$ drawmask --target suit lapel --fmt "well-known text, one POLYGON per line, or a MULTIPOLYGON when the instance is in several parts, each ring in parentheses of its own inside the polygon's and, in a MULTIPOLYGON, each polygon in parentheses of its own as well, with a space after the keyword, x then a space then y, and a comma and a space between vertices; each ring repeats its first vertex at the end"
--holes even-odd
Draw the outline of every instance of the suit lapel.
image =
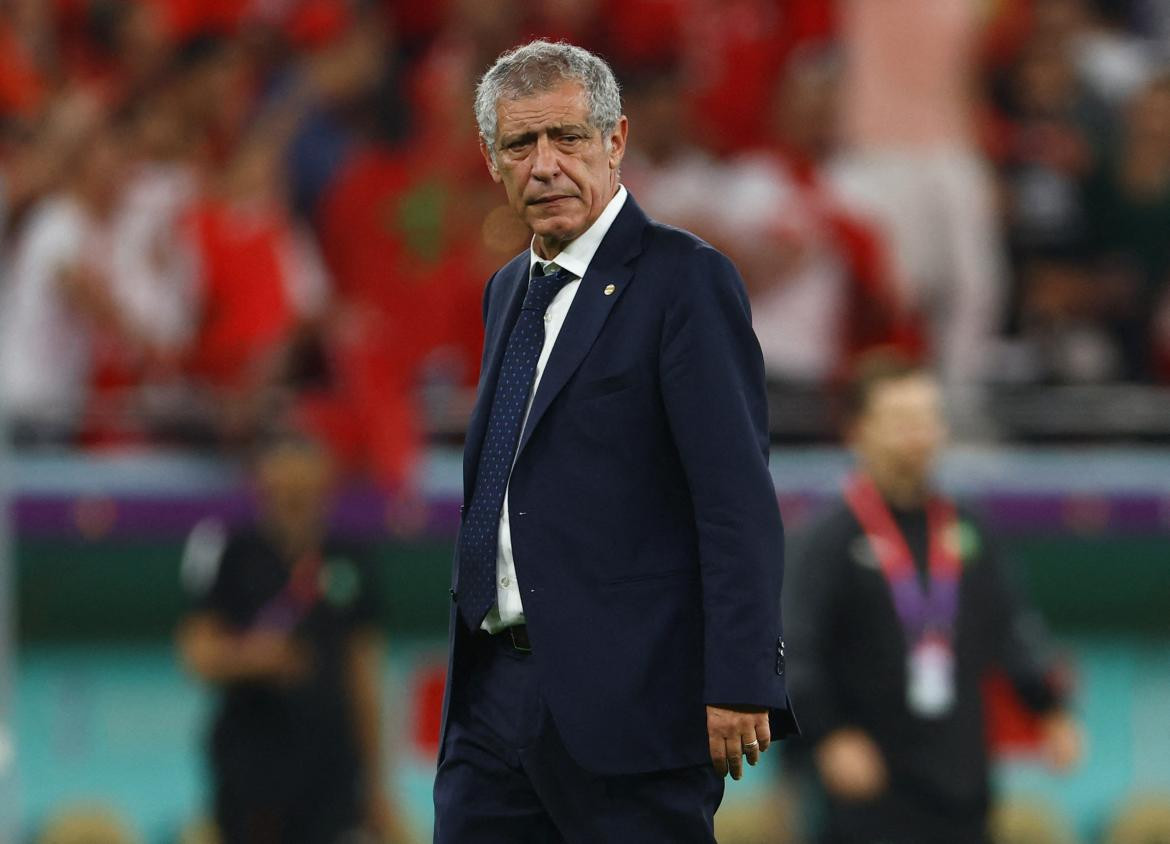
POLYGON ((648 219, 629 195, 624 205, 594 256, 579 287, 541 378, 516 452, 519 456, 550 405, 583 361, 603 327, 612 309, 634 278, 634 259, 641 250, 642 234, 648 219))
POLYGON ((502 269, 495 283, 503 286, 504 307, 502 312, 490 319, 485 336, 484 367, 478 387, 476 401, 469 421, 464 454, 464 504, 470 500, 492 403, 509 334, 516 320, 526 292, 529 272, 528 251, 513 261, 514 265, 502 269))

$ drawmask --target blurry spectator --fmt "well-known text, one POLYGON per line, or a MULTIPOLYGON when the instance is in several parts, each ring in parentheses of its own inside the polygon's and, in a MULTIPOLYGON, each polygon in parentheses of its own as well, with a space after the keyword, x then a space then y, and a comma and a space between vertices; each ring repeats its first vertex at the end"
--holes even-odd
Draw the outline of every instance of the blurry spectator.
POLYGON ((324 254, 335 279, 338 301, 330 336, 338 393, 333 408, 319 408, 316 422, 353 464, 367 469, 385 486, 401 490, 417 482, 416 467, 423 439, 420 390, 429 383, 439 395, 473 384, 478 376, 483 285, 500 259, 522 249, 530 236, 501 205, 477 153, 470 99, 479 47, 466 28, 500 24, 483 9, 477 16, 454 27, 415 67, 408 89, 414 106, 414 131, 409 142, 393 148, 368 143, 355 148, 323 197, 318 218, 324 254))
POLYGON ((175 81, 174 97, 186 132, 202 163, 210 167, 221 168, 229 161, 234 148, 244 134, 249 117, 254 117, 254 82, 241 44, 211 32, 201 32, 182 42, 176 51, 172 65, 175 81))
POLYGON ((328 282, 317 248, 304 229, 290 217, 278 173, 282 149, 278 141, 261 134, 243 144, 224 173, 217 191, 195 206, 189 226, 197 264, 197 325, 190 367, 197 379, 212 391, 221 410, 222 432, 232 440, 247 436, 259 422, 271 389, 288 383, 291 345, 301 330, 323 314, 328 295, 328 282))
POLYGON ((124 137, 101 124, 76 140, 64 190, 45 199, 34 210, 16 242, 0 309, 0 391, 17 443, 66 444, 78 430, 85 408, 96 343, 104 332, 137 352, 147 345, 139 327, 117 305, 111 287, 114 250, 112 232, 125 171, 124 137))
POLYGON ((191 139, 184 134, 185 125, 176 103, 164 94, 141 102, 130 121, 131 136, 127 139, 135 155, 135 165, 129 173, 114 234, 114 286, 119 302, 149 334, 155 347, 176 357, 190 342, 194 326, 194 264, 190 250, 180 237, 181 224, 196 199, 200 185, 191 139))
POLYGON ((85 40, 62 38, 68 53, 64 59, 71 75, 91 86, 99 86, 110 102, 125 103, 152 90, 163 76, 171 59, 173 46, 162 3, 139 0, 91 0, 82 6, 85 28, 77 34, 86 36, 85 40))
POLYGON ((1006 358, 1002 379, 1045 383, 1096 383, 1117 377, 1122 370, 1119 351, 1109 330, 1108 315, 1116 309, 1079 252, 1029 258, 1018 270, 1022 293, 1018 309, 1019 338, 1015 345, 1018 356, 1006 358))
POLYGON ((1124 138, 1115 153, 1099 166, 1088 184, 1086 202, 1090 212, 1090 243, 1096 254, 1104 296, 1114 302, 1112 327, 1123 354, 1123 373, 1127 378, 1145 380, 1158 375, 1163 381, 1170 377, 1170 302, 1167 298, 1170 287, 1170 162, 1170 75, 1164 74, 1151 81, 1130 102, 1126 116, 1124 138))
POLYGON ((1067 47, 1059 42, 1038 40, 1027 47, 1012 72, 1005 110, 1009 120, 1004 139, 1004 161, 1007 196, 1008 230, 1015 253, 1021 258, 1036 254, 1067 253, 1084 240, 1085 214, 1080 186, 1109 140, 1111 116, 1105 108, 1082 84, 1067 47))
POLYGON ((349 27, 336 32, 318 27, 297 35, 301 38, 311 38, 304 66, 293 65, 286 74, 295 86, 300 76, 306 77, 313 93, 313 102, 300 121, 289 145, 287 167, 294 208, 299 215, 312 222, 319 222, 320 203, 364 135, 385 142, 397 141, 402 132, 402 108, 397 68, 392 60, 394 44, 381 20, 370 13, 351 21, 349 27))
POLYGON ((752 302, 753 319, 770 379, 806 385, 822 384, 842 374, 852 356, 869 346, 908 340, 888 258, 878 234, 849 211, 824 173, 838 145, 838 66, 833 54, 808 48, 796 52, 776 93, 774 119, 777 143, 772 150, 741 156, 722 168, 720 186, 694 203, 712 215, 703 230, 733 257, 744 276, 752 302))
POLYGON ((1042 717, 1043 754, 1056 769, 1067 770, 1079 757, 1079 734, 1052 681, 1038 642, 1038 625, 1012 591, 990 539, 971 516, 935 490, 930 474, 944 438, 940 391, 931 375, 889 358, 872 358, 862 366, 849 394, 849 439, 859 463, 839 502, 808 532, 790 569, 785 610, 789 623, 789 682, 794 704, 802 709, 803 747, 811 748, 816 773, 827 795, 825 840, 840 844, 986 844, 989 796, 987 755, 980 682, 991 665, 1005 669, 1025 703, 1042 717))
POLYGON ((93 98, 78 90, 67 89, 45 106, 35 120, 11 119, 0 124, 0 243, 6 246, 13 233, 14 224, 28 208, 50 191, 59 187, 65 166, 75 148, 78 136, 89 131, 100 108, 93 98))
POLYGON ((714 158, 693 142, 694 132, 689 117, 682 69, 669 64, 658 69, 648 69, 636 74, 630 74, 623 90, 627 112, 639 129, 630 136, 630 147, 622 166, 623 181, 645 209, 656 219, 690 229, 709 228, 709 219, 717 214, 707 203, 721 190, 721 170, 714 158))
MULTIPOLYGON (((841 9, 842 43, 847 59, 843 84, 845 133, 852 152, 836 180, 849 198, 874 217, 890 240, 902 300, 925 321, 931 357, 947 386, 974 382, 988 374, 991 341, 999 326, 1004 279, 991 182, 975 144, 972 116, 978 40, 984 3, 977 0, 844 0, 841 9)), ((952 408, 968 423, 970 409, 952 408)))
MULTIPOLYGON (((689 106, 695 121, 696 139, 705 147, 722 155, 756 148, 767 135, 769 101, 790 52, 798 43, 815 41, 828 35, 835 23, 832 11, 835 4, 814 0, 694 0, 685 11, 684 58, 689 106)), ((640 5, 651 8, 660 3, 643 1, 640 5)))
POLYGON ((1120 374, 1120 360, 1107 327, 1108 302, 1095 287, 1092 274, 1086 271, 1085 241, 1089 224, 1083 184, 1112 143, 1112 118, 1103 101, 1086 86, 1073 58, 1073 42, 1048 20, 1023 49, 1011 69, 1006 90, 1000 144, 1006 233, 1013 260, 1012 318, 1007 328, 1017 339, 1005 347, 1005 353, 997 379, 1051 382, 1100 382, 1120 374))
POLYGON ((381 684, 382 642, 378 631, 379 595, 375 573, 359 550, 341 545, 327 534, 332 473, 323 451, 307 441, 286 437, 264 450, 256 467, 261 520, 255 527, 228 530, 217 522, 203 522, 191 535, 183 565, 184 583, 193 592, 194 607, 178 631, 178 646, 185 664, 196 676, 222 689, 222 696, 210 742, 216 820, 224 844, 336 844, 361 829, 393 842, 406 841, 400 818, 387 799, 383 762, 381 684))

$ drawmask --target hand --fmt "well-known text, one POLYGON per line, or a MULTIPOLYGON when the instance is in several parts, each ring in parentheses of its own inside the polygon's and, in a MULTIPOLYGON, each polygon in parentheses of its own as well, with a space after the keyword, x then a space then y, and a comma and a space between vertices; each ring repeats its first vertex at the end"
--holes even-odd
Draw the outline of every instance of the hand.
POLYGON ((1055 772, 1066 773, 1072 770, 1078 763, 1083 753, 1083 741, 1080 729, 1072 717, 1065 713, 1057 713, 1045 717, 1041 722, 1041 753, 1050 768, 1055 772))
POLYGON ((770 728, 767 709, 755 707, 724 707, 709 705, 706 708, 710 755, 716 771, 723 777, 730 773, 734 780, 739 780, 743 773, 743 759, 745 755, 749 764, 754 766, 770 744, 770 728))
POLYGON ((271 680, 286 686, 292 686, 304 681, 312 672, 312 659, 306 648, 289 635, 279 632, 263 630, 244 634, 239 643, 239 654, 249 667, 249 674, 271 680))
POLYGON ((860 730, 852 728, 842 728, 828 735, 816 748, 815 757, 823 781, 827 789, 832 795, 846 800, 861 801, 874 799, 885 790, 887 782, 887 770, 880 751, 871 738, 860 730))

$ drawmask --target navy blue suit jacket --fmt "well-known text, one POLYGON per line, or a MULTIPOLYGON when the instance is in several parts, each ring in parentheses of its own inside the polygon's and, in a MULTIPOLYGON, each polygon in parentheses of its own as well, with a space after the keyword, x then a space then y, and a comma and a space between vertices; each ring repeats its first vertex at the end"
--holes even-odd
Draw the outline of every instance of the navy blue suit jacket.
MULTIPOLYGON (((687 232, 650 221, 630 196, 601 244, 579 287, 536 392, 511 475, 509 501, 516 571, 543 695, 566 747, 583 767, 602 774, 638 773, 710 762, 704 704, 748 704, 770 707, 776 736, 796 730, 786 696, 780 606, 783 560, 783 527, 767 464, 769 445, 763 366, 742 281, 728 258, 687 232)), ((530 257, 525 251, 490 278, 484 301, 486 337, 478 397, 468 430, 464 461, 465 506, 475 486, 477 465, 503 352, 528 285, 530 257)), ((457 687, 467 630, 452 610, 451 686, 457 687)))

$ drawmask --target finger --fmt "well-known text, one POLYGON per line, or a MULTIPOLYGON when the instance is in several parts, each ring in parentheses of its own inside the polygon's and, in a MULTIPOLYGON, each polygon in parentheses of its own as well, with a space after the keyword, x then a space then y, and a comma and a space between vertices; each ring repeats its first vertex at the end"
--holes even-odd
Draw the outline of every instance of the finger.
POLYGON ((760 754, 760 742, 752 729, 740 736, 744 757, 749 765, 754 766, 758 762, 760 754))
POLYGON ((709 748, 713 766, 720 777, 725 777, 728 772, 728 767, 725 741, 721 738, 711 737, 709 740, 709 748))
POLYGON ((727 769, 733 780, 738 780, 742 778, 743 772, 743 760, 742 751, 739 745, 739 738, 735 737, 726 742, 727 769))
POLYGON ((760 753, 765 752, 771 744, 770 723, 767 713, 764 713, 755 726, 755 737, 760 741, 759 749, 760 753))

